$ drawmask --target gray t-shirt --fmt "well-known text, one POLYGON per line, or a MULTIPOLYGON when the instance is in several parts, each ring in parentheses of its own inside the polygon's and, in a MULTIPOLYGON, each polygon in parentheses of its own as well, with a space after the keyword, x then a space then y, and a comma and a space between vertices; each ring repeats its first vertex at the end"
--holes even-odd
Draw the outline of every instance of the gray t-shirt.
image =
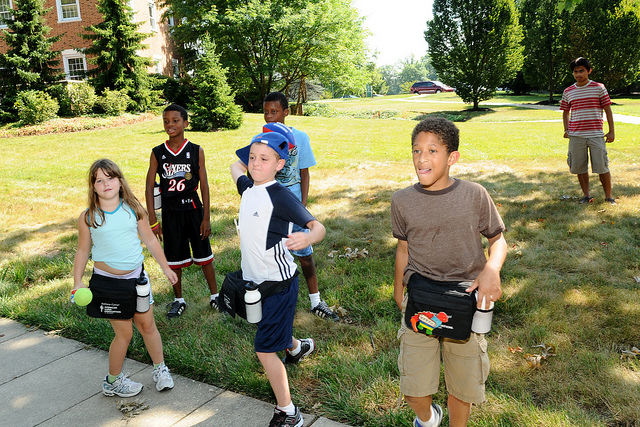
POLYGON ((482 245, 481 236, 492 238, 504 231, 505 227, 493 201, 485 188, 477 183, 455 179, 454 183, 446 189, 435 191, 426 191, 419 183, 395 192, 392 197, 391 209, 393 233, 394 238, 408 242, 408 264, 405 270, 404 283, 415 271, 435 281, 474 281, 486 264, 486 258, 482 245))

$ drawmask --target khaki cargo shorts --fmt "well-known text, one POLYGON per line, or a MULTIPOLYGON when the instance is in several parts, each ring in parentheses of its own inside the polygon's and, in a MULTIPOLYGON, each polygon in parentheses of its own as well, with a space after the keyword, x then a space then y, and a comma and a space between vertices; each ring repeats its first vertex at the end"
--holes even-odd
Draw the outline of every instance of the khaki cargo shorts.
POLYGON ((605 141, 605 137, 596 137, 584 138, 570 135, 567 161, 571 174, 581 174, 588 173, 588 167, 589 157, 591 160, 591 168, 593 173, 602 174, 609 172, 609 163, 605 141))
POLYGON ((402 325, 398 332, 398 338, 400 342, 400 353, 398 359, 398 365, 400 373, 400 391, 405 395, 415 397, 422 397, 432 395, 438 391, 441 366, 441 359, 444 365, 445 381, 447 392, 464 402, 478 404, 486 401, 485 390, 485 384, 490 368, 489 358, 487 352, 487 343, 484 334, 472 333, 470 338, 466 341, 459 341, 430 336, 415 332, 404 325, 404 307, 406 300, 406 296, 403 304, 402 325))

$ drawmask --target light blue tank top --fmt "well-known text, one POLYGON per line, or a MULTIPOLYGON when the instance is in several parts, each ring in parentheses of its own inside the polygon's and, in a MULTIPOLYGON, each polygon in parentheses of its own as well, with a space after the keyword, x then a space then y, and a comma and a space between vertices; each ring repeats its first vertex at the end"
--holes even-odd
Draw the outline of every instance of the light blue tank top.
MULTIPOLYGON (((95 228, 89 227, 93 244, 91 254, 94 261, 103 262, 112 268, 125 271, 133 270, 137 268, 142 264, 144 257, 142 250, 141 242, 138 236, 137 223, 135 212, 121 200, 118 208, 111 212, 104 211, 105 215, 105 222, 95 228)), ((99 215, 96 214, 96 223, 100 223, 99 215)))

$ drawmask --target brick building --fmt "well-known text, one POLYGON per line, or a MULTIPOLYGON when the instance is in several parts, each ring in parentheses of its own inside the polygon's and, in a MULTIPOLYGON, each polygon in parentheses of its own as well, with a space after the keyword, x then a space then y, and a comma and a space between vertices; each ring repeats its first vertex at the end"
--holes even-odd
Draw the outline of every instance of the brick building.
MULTIPOLYGON (((89 47, 92 41, 82 39, 81 34, 87 34, 85 27, 98 24, 102 21, 102 16, 97 9, 98 0, 45 0, 45 9, 51 9, 45 16, 46 25, 52 28, 49 37, 63 34, 62 39, 53 45, 53 49, 61 52, 61 64, 68 80, 79 80, 82 72, 94 67, 78 49, 89 47)), ((149 68, 149 72, 173 76, 177 71, 178 62, 174 44, 170 38, 169 31, 173 22, 166 22, 162 20, 162 10, 158 7, 159 0, 124 0, 135 11, 135 22, 143 22, 138 31, 152 35, 142 42, 149 47, 137 53, 141 56, 151 58, 153 65, 149 68)), ((13 8, 13 0, 0 0, 0 31, 7 28, 5 20, 10 19, 13 8)), ((6 52, 6 45, 2 39, 0 43, 0 52, 6 52)))

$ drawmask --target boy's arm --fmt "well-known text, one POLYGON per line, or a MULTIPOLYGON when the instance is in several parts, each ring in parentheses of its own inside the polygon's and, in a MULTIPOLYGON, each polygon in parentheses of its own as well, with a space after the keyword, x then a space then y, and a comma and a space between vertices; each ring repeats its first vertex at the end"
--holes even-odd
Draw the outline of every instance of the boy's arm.
POLYGON ((210 215, 210 195, 205 162, 204 151, 201 146, 199 149, 199 176, 201 197, 204 211, 203 220, 200 227, 200 236, 202 240, 206 239, 211 233, 210 215))
MULTIPOLYGON (((149 163, 149 167, 146 178, 145 199, 150 225, 158 222, 157 219, 154 208, 154 192, 155 180, 158 168, 158 162, 152 150, 149 163)), ((161 242, 162 239, 162 229, 159 224, 154 227, 152 231, 161 242)))
POLYGON ((241 176, 245 175, 247 171, 247 167, 242 161, 238 160, 230 166, 230 169, 233 180, 235 184, 241 176))
POLYGON ((137 224, 138 234, 141 240, 156 260, 171 283, 176 284, 178 279, 176 274, 169 266, 163 250, 150 227, 146 218, 142 218, 137 224))
POLYGON ((301 201, 303 206, 307 206, 308 195, 310 184, 310 176, 308 167, 300 170, 300 176, 301 180, 300 184, 301 190, 301 201))
POLYGON ((568 132, 569 126, 570 117, 570 113, 568 110, 564 110, 563 113, 563 118, 564 134, 564 138, 569 138, 568 132))
POLYGON ((489 246, 488 250, 489 256, 484 268, 472 284, 466 291, 471 292, 476 289, 478 290, 477 300, 478 302, 478 308, 483 308, 481 305, 484 297, 486 297, 486 305, 491 301, 496 302, 502 295, 500 273, 503 264, 506 257, 507 249, 507 244, 502 232, 489 240, 489 246))
POLYGON ((404 281, 403 283, 405 269, 408 263, 408 242, 405 240, 398 240, 395 262, 394 279, 394 291, 393 293, 394 299, 399 308, 402 310, 402 304, 404 297, 404 281))
POLYGON ((317 220, 312 220, 305 225, 309 230, 309 232, 298 232, 290 234, 285 244, 289 250, 300 250, 320 241, 324 238, 326 231, 325 227, 317 220))
POLYGON ((87 225, 85 220, 86 216, 86 211, 83 211, 78 220, 78 242, 76 254, 74 258, 73 270, 74 284, 73 290, 75 290, 85 286, 82 281, 83 274, 89 258, 91 247, 91 237, 88 225, 87 225))
POLYGON ((609 131, 605 136, 605 140, 608 144, 609 143, 613 142, 615 139, 615 130, 612 110, 610 105, 606 105, 603 109, 605 113, 607 120, 609 131))

